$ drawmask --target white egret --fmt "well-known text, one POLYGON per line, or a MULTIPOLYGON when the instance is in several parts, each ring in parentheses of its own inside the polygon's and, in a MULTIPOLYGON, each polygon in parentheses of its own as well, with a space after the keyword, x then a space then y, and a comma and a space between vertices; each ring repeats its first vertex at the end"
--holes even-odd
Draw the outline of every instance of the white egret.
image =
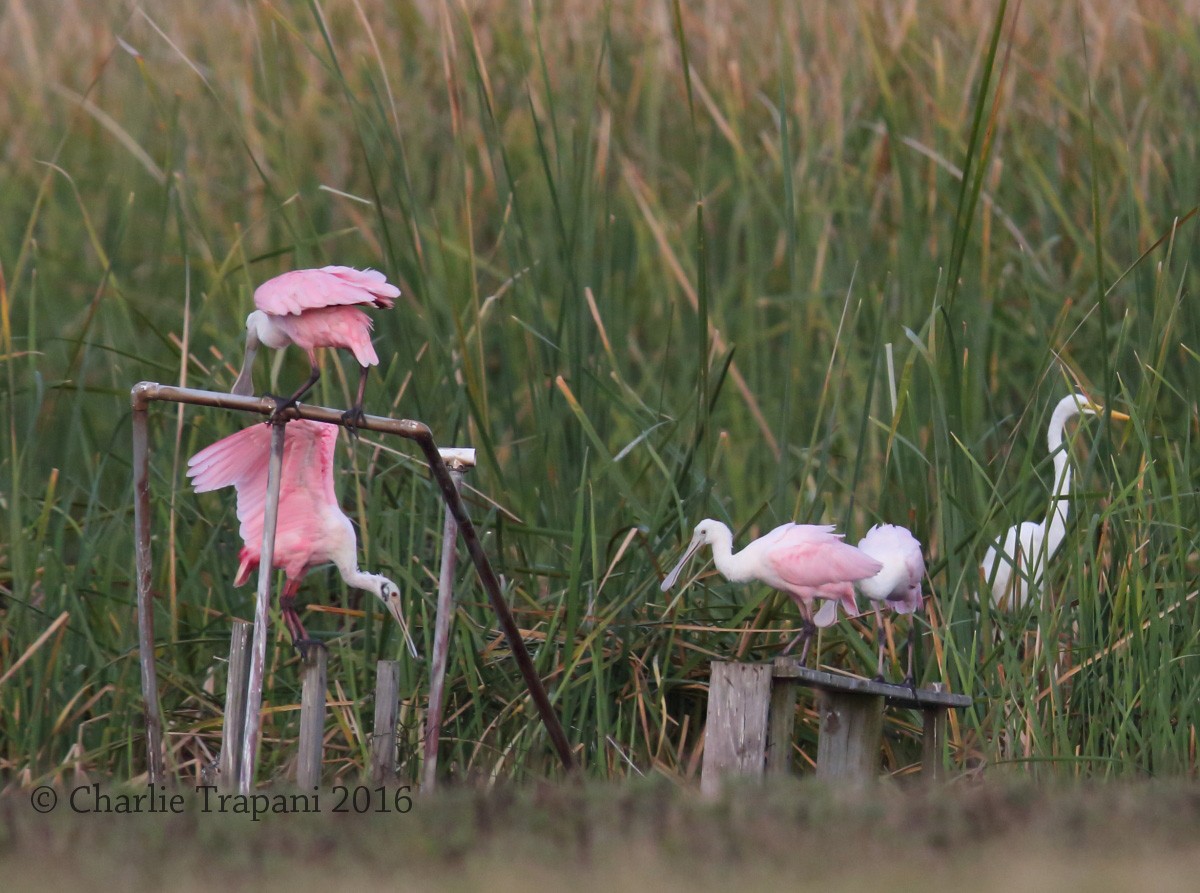
MULTIPOLYGON (((1072 473, 1068 448, 1063 442, 1063 432, 1067 421, 1079 415, 1095 415, 1103 412, 1103 408, 1095 404, 1082 392, 1061 399, 1052 413, 1047 432, 1048 449, 1053 459, 1053 486, 1049 512, 1042 522, 1026 521, 1009 528, 1002 539, 991 545, 986 552, 980 570, 983 581, 990 589, 993 602, 1001 610, 1018 611, 1026 605, 1031 593, 1042 595, 1047 562, 1056 553, 1065 535, 1072 473)), ((1128 420, 1130 416, 1112 410, 1111 417, 1118 420, 1128 420)))

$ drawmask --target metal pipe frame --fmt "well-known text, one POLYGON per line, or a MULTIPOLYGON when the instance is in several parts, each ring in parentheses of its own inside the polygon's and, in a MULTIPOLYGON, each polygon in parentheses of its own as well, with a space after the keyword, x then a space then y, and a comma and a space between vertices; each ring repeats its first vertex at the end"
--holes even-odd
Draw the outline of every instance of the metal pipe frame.
MULTIPOLYGON (((254 783, 261 732, 262 687, 265 669, 268 617, 274 573, 274 548, 277 525, 286 431, 286 420, 276 420, 272 426, 263 529, 256 593, 255 614, 243 727, 242 752, 239 765, 238 792, 244 795, 251 793, 254 783)), ((305 743, 302 736, 301 747, 304 753, 305 743)), ((304 713, 300 727, 304 730, 304 713)))
MULTIPOLYGON (((135 513, 139 636, 139 650, 147 731, 147 760, 151 783, 162 781, 162 730, 154 654, 153 608, 152 602, 149 491, 149 458, 147 411, 151 402, 169 402, 254 413, 266 417, 276 410, 273 398, 245 396, 165 385, 144 380, 132 388, 135 513)), ((488 559, 459 492, 433 438, 430 428, 422 422, 367 415, 357 427, 361 430, 399 436, 418 443, 451 515, 454 519, 533 700, 562 765, 569 773, 576 768, 569 741, 534 665, 509 606, 503 599, 498 579, 488 559)), ((300 403, 286 412, 287 419, 304 419, 345 426, 340 410, 300 403)))
MULTIPOLYGON (((443 716, 444 684, 448 658, 450 628, 454 610, 453 583, 456 558, 457 524, 447 508, 444 520, 441 561, 430 673, 430 688, 426 716, 421 793, 427 795, 435 790, 437 783, 438 753, 443 716)), ((451 462, 449 472, 457 490, 467 466, 460 462, 451 462)))

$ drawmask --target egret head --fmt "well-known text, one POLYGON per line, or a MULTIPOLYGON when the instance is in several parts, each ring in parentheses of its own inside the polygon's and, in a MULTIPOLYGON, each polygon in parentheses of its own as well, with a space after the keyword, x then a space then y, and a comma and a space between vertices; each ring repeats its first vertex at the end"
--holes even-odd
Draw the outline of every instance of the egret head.
MULTIPOLYGON (((1090 398, 1084 392, 1076 392, 1061 399, 1053 411, 1047 431, 1047 442, 1051 453, 1055 453, 1062 442, 1063 431, 1069 419, 1080 415, 1089 416, 1102 415, 1105 411, 1104 407, 1090 398)), ((1109 411, 1110 418, 1120 421, 1129 421, 1129 415, 1116 411, 1109 411)))

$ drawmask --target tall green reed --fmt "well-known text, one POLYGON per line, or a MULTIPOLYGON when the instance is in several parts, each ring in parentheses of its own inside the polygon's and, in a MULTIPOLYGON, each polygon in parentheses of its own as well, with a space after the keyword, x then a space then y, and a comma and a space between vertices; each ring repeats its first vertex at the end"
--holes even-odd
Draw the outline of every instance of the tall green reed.
MULTIPOLYGON (((8 163, 1 228, 6 429, 0 467, 4 488, 4 664, 27 660, 0 689, 4 772, 140 771, 128 473, 127 387, 142 377, 227 389, 252 286, 285 268, 335 262, 383 268, 405 291, 395 311, 376 315, 382 372, 367 394, 372 410, 426 419, 440 442, 479 449, 468 500, 587 771, 602 776, 658 771, 685 778, 698 770, 708 660, 773 656, 796 618, 785 597, 707 576, 666 595, 656 584, 701 516, 729 521, 741 543, 784 520, 835 522, 854 540, 877 520, 909 524, 926 545, 930 571, 922 676, 978 697, 951 729, 959 761, 1076 775, 1193 771, 1196 562, 1196 317, 1186 312, 1196 235, 1174 198, 1192 185, 1186 103, 1150 102, 1134 114, 1119 77, 1186 63, 1197 42, 1172 45, 1146 29, 1136 50, 1107 41, 1104 23, 1013 4, 979 15, 945 4, 897 16, 890 10, 777 9, 746 15, 624 2, 575 19, 497 1, 484 21, 455 6, 430 12, 372 3, 174 11, 79 10, 108 40, 87 83, 64 82, 85 104, 49 86, 48 52, 83 36, 35 16, 41 64, 7 62, 26 85, 13 122, 25 151, 8 163), (1077 382, 1134 418, 1125 428, 1092 422, 1074 438, 1078 491, 1045 602, 1014 618, 977 606, 979 557, 1007 525, 1047 511, 1049 474, 1043 434, 1049 406, 1077 382)), ((237 534, 229 498, 187 490, 181 460, 243 420, 156 409, 153 478, 161 671, 175 765, 194 773, 216 747, 228 620, 249 614, 250 594, 229 590, 237 534)), ((467 562, 460 563, 444 761, 458 777, 534 776, 554 771, 548 748, 467 562)), ((441 509, 421 467, 402 446, 368 440, 341 452, 342 501, 359 526, 363 561, 399 581, 422 638, 430 627, 441 509)), ((401 766, 415 772, 426 678, 380 612, 310 612, 309 626, 332 642, 330 772, 353 772, 364 760, 375 659, 402 660, 401 766)), ((280 641, 270 654, 269 772, 285 771, 297 725, 295 659, 280 641)), ((855 620, 821 634, 821 661, 851 669, 870 667, 872 626, 855 620)), ((343 359, 329 356, 315 400, 341 406, 353 385, 343 359)), ((371 609, 324 572, 304 589, 314 603, 371 609)), ((917 751, 909 717, 889 723, 889 766, 909 766, 917 751)), ((293 355, 259 368, 260 388, 294 380, 304 363, 293 355)), ((814 753, 811 717, 799 730, 800 758, 814 753)))

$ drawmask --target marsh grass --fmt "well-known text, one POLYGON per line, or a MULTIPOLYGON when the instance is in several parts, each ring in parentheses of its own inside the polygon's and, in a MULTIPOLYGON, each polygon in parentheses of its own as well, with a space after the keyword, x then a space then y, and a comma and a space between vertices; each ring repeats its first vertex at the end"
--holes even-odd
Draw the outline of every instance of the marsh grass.
MULTIPOLYGON (((440 444, 477 447, 469 503, 587 773, 694 778, 702 749, 707 662, 770 657, 788 638, 795 608, 762 588, 733 588, 699 565, 683 593, 661 594, 657 584, 700 517, 728 521, 741 543, 785 520, 836 522, 854 541, 876 520, 911 525, 930 557, 921 677, 976 696, 975 707, 953 718, 949 743, 956 765, 1075 776, 1195 773, 1197 633, 1200 317, 1194 312, 1195 98, 1178 88, 1200 59, 1200 13, 1193 4, 891 4, 761 9, 759 4, 481 4, 289 3, 276 6, 64 3, 59 13, 15 0, 0 15, 6 145, 0 201, 0 359, 2 371, 0 772, 21 781, 91 772, 133 778, 144 769, 135 639, 128 388, 142 378, 228 389, 254 284, 286 269, 332 262, 382 268, 405 292, 394 311, 375 315, 382 368, 367 392, 371 411, 427 420, 440 444), (1013 522, 1046 514, 1051 471, 1044 440, 1049 406, 1078 385, 1134 419, 1081 425, 1072 438, 1077 473, 1071 525, 1043 603, 1013 617, 977 607, 978 562, 991 539, 1013 522)), ((152 422, 158 658, 172 769, 191 779, 218 746, 229 619, 250 616, 252 593, 230 589, 237 526, 228 494, 194 495, 182 478, 186 456, 244 421, 212 413, 155 408, 152 422)), ((554 760, 469 567, 460 561, 443 761, 458 778, 527 778, 554 774, 554 760)), ((401 660, 401 770, 415 776, 427 675, 381 612, 325 572, 310 576, 308 626, 331 645, 328 775, 356 774, 366 758, 375 660, 401 660)), ((421 464, 402 446, 368 437, 341 452, 342 501, 359 526, 363 564, 398 580, 420 637, 431 631, 441 509, 421 464)), ((264 777, 283 772, 295 754, 299 673, 290 649, 277 636, 269 654, 264 777)), ((854 620, 822 633, 820 661, 849 669, 871 666, 873 625, 854 620)), ((887 724, 887 766, 903 773, 917 760, 914 717, 896 716, 887 724)), ((331 354, 313 401, 347 405, 354 369, 331 354)), ((261 389, 302 375, 303 359, 292 354, 258 366, 261 389)), ((815 714, 804 704, 796 760, 814 756, 815 714)), ((904 629, 889 652, 898 673, 904 629)))

